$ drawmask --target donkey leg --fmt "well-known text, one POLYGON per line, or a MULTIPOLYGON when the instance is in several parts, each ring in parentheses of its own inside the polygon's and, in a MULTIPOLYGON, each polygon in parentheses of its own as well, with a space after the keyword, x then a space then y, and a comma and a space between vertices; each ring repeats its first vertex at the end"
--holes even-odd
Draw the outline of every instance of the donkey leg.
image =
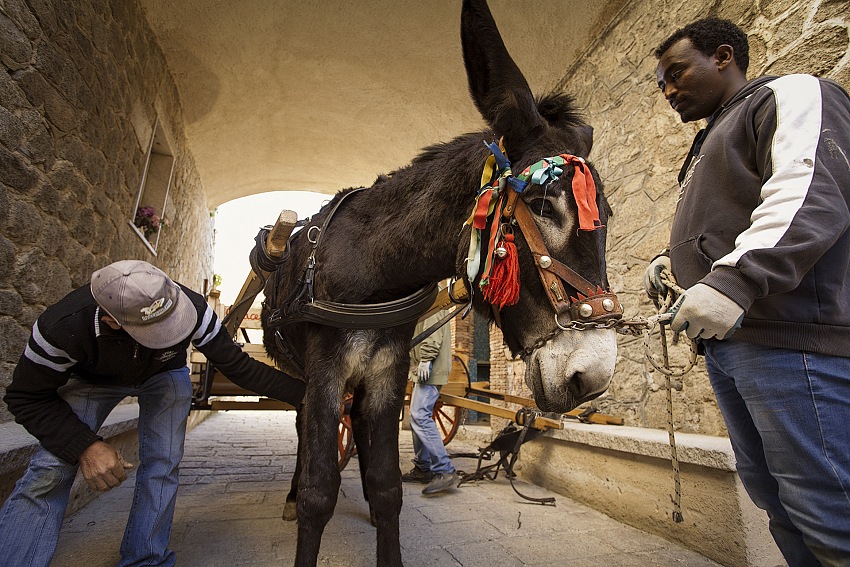
POLYGON ((352 422, 353 438, 357 452, 359 469, 364 499, 369 503, 370 519, 370 523, 376 527, 376 521, 373 507, 369 501, 369 495, 367 487, 366 473, 368 469, 370 461, 370 426, 369 421, 364 412, 363 403, 365 396, 365 391, 362 387, 358 387, 354 393, 354 397, 350 415, 352 422))
POLYGON ((324 380, 324 386, 319 386, 321 376, 313 376, 314 382, 310 384, 302 407, 304 426, 301 430, 303 441, 303 450, 298 454, 302 462, 297 499, 298 536, 295 565, 299 567, 316 566, 323 531, 333 513, 337 500, 340 484, 337 454, 337 442, 340 400, 336 380, 324 380))
POLYGON ((302 464, 303 438, 304 438, 303 427, 303 417, 304 413, 299 407, 296 411, 297 452, 296 457, 296 465, 290 485, 290 489, 286 497, 282 518, 286 521, 295 521, 297 518, 297 507, 296 509, 298 487, 302 464))
POLYGON ((402 504, 402 488, 399 464, 398 435, 398 417, 400 410, 400 403, 388 403, 380 412, 372 416, 371 425, 371 448, 369 468, 366 475, 370 506, 373 512, 377 533, 377 565, 381 567, 402 566, 399 537, 399 516, 402 504))

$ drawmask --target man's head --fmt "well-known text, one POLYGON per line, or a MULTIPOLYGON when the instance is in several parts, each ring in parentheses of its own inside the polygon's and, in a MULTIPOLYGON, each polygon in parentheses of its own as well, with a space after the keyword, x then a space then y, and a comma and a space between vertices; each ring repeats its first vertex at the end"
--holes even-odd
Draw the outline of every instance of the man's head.
POLYGON ((665 97, 679 114, 684 122, 707 118, 746 83, 746 72, 749 61, 747 36, 730 21, 714 18, 705 18, 692 23, 676 31, 657 48, 655 55, 659 60, 656 75, 659 87, 665 97))
POLYGON ((98 305, 105 311, 141 345, 154 349, 162 349, 174 346, 189 336, 197 322, 197 311, 186 294, 162 271, 146 262, 138 260, 124 260, 109 265, 93 273, 91 280, 91 292, 98 305))

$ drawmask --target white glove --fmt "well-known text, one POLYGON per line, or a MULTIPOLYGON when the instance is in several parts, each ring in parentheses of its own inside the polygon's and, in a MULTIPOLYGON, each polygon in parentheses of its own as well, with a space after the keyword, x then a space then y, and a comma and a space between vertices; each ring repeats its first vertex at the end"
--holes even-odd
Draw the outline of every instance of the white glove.
POLYGON ((688 337, 692 339, 700 338, 704 339, 717 338, 721 340, 729 338, 736 329, 740 328, 745 310, 732 300, 720 292, 705 284, 697 283, 686 291, 678 300, 671 310, 675 315, 670 324, 671 329, 677 332, 685 330, 688 337))
POLYGON ((665 269, 670 271, 671 265, 669 256, 664 255, 660 255, 653 260, 649 265, 645 273, 644 280, 645 291, 657 306, 659 306, 659 296, 662 295, 666 296, 668 289, 666 285, 661 281, 660 276, 661 272, 665 269))
POLYGON ((430 378, 432 363, 431 361, 423 361, 418 364, 417 372, 418 382, 421 383, 425 382, 430 378))

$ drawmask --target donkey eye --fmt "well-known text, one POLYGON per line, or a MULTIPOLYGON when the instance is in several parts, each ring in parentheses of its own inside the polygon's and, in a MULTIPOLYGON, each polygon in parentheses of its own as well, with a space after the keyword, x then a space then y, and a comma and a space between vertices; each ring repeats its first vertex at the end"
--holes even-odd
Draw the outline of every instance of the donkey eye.
POLYGON ((539 216, 548 217, 553 217, 553 209, 552 205, 548 200, 541 198, 538 199, 533 199, 528 205, 532 213, 533 213, 539 216))

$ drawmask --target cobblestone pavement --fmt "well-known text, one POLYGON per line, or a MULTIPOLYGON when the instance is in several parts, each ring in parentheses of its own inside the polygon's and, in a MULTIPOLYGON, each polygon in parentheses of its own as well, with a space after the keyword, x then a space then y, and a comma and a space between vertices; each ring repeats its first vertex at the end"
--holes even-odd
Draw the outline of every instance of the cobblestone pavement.
MULTIPOLYGON (((484 481, 430 497, 421 495, 422 485, 404 484, 404 504, 401 516, 401 543, 405 566, 476 567, 546 566, 581 567, 718 567, 716 563, 665 540, 620 523, 596 511, 558 495, 555 507, 529 503, 517 496, 501 473, 496 481, 484 481)), ((296 523, 281 520, 281 512, 295 462, 294 412, 231 411, 215 414, 188 433, 171 545, 177 554, 178 567, 262 567, 293 564, 296 544, 296 523)), ((52 567, 110 567, 118 564, 118 550, 131 499, 134 476, 123 485, 105 494, 66 520, 52 567)), ((375 532, 369 522, 368 508, 361 493, 357 463, 353 460, 342 474, 342 486, 335 512, 325 531, 319 562, 320 566, 363 567, 375 565, 375 532)), ((409 431, 400 432, 401 470, 409 470, 412 448, 409 431)), ((450 454, 476 453, 478 443, 457 438, 449 446, 450 454)), ((530 496, 553 496, 549 491, 518 481, 519 490, 530 496)), ((467 457, 454 457, 455 464, 460 470, 473 471, 477 460, 467 457)))

